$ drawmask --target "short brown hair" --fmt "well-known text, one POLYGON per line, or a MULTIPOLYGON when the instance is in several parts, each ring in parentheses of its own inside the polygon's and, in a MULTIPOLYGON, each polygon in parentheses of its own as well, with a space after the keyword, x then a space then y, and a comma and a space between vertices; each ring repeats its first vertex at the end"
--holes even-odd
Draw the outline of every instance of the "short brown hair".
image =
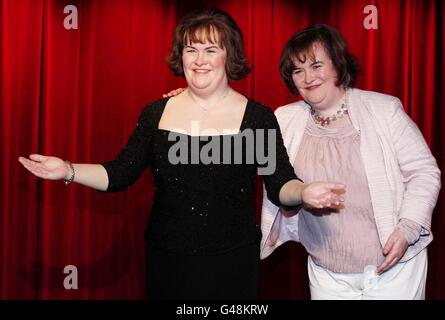
POLYGON ((188 15, 178 24, 174 33, 171 50, 167 60, 170 69, 176 76, 184 76, 182 60, 182 55, 184 46, 193 42, 198 42, 202 43, 207 40, 211 42, 215 31, 219 35, 218 44, 221 48, 225 48, 227 52, 226 69, 227 76, 229 81, 239 80, 247 76, 251 69, 248 65, 248 61, 244 52, 242 31, 230 15, 223 11, 218 9, 207 9, 209 10, 195 12, 188 15))
POLYGON ((292 79, 292 73, 295 68, 294 59, 298 59, 302 62, 306 61, 307 55, 313 55, 312 48, 313 44, 318 43, 322 44, 330 58, 337 73, 337 77, 336 86, 352 87, 360 71, 358 61, 348 50, 346 41, 342 35, 338 30, 331 26, 323 24, 314 24, 294 34, 288 41, 282 51, 280 59, 279 71, 282 78, 289 90, 293 93, 299 93, 292 79))

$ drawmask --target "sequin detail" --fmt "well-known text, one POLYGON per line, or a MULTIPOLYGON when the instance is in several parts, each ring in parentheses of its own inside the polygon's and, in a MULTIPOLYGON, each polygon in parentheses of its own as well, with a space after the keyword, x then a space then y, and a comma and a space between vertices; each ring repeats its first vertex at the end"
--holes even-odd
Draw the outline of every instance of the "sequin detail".
MULTIPOLYGON (((146 239, 154 246, 174 252, 190 254, 217 254, 260 241, 261 232, 256 222, 255 205, 255 186, 258 163, 250 164, 180 164, 172 165, 168 160, 168 150, 174 142, 168 140, 168 131, 158 129, 158 124, 168 99, 162 99, 148 106, 143 110, 136 127, 127 144, 113 161, 103 163, 109 177, 109 185, 108 192, 125 190, 139 177, 147 166, 151 166, 156 188, 153 206, 146 232, 146 239)), ((249 100, 240 130, 248 129, 276 129, 278 133, 276 139, 276 171, 271 175, 263 177, 269 197, 274 203, 279 204, 279 191, 286 182, 296 178, 286 152, 276 118, 269 108, 249 100)), ((200 141, 200 148, 211 141, 210 136, 208 141, 200 141)), ((188 136, 189 142, 200 137, 188 136)))

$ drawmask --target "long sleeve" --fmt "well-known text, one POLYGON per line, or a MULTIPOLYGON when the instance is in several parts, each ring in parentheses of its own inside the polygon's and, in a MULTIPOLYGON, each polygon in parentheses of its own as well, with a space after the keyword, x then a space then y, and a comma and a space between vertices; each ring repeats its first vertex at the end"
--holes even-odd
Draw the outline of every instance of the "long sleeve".
MULTIPOLYGON (((265 165, 259 161, 258 165, 259 173, 263 178, 268 197, 275 205, 280 206, 279 194, 282 187, 289 181, 295 179, 302 180, 297 177, 291 164, 290 163, 288 154, 284 144, 280 128, 277 120, 273 112, 268 107, 263 107, 262 114, 262 122, 257 121, 259 129, 264 129, 264 154, 267 154, 269 162, 265 165)), ((262 136, 259 134, 256 139, 262 136)), ((262 144, 257 144, 257 148, 262 144)))
POLYGON ((416 222, 429 231, 431 230, 431 216, 437 200, 440 188, 440 171, 435 160, 430 151, 419 129, 404 111, 402 105, 398 99, 396 99, 392 115, 390 128, 399 166, 406 186, 399 218, 404 218, 416 222))
POLYGON ((150 105, 143 109, 136 125, 136 127, 130 136, 126 145, 121 150, 114 160, 102 163, 107 172, 109 182, 107 190, 104 192, 114 192, 124 190, 128 188, 138 179, 150 162, 152 157, 152 138, 154 127, 153 123, 154 123, 152 108, 150 105))
POLYGON ((401 230, 405 237, 409 245, 412 245, 417 242, 420 237, 422 229, 422 226, 415 222, 408 219, 400 219, 396 227, 400 230, 401 230))

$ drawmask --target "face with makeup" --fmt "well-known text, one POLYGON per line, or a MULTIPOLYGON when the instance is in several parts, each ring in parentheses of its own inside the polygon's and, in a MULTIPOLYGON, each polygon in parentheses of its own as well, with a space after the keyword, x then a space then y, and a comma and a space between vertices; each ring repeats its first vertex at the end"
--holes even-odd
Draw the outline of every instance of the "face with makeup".
POLYGON ((295 67, 292 73, 292 79, 298 91, 305 101, 311 105, 315 109, 319 111, 329 111, 338 107, 338 102, 344 94, 344 88, 336 85, 337 77, 337 73, 331 59, 322 44, 318 43, 314 43, 310 51, 303 53, 298 57, 294 57, 293 62, 295 67))
POLYGON ((228 81, 226 71, 226 63, 227 53, 226 49, 221 47, 218 32, 213 31, 208 35, 202 34, 198 34, 197 38, 201 41, 197 42, 189 42, 184 46, 182 56, 182 61, 184 73, 188 86, 197 90, 204 90, 211 93, 224 86, 228 86, 228 81))

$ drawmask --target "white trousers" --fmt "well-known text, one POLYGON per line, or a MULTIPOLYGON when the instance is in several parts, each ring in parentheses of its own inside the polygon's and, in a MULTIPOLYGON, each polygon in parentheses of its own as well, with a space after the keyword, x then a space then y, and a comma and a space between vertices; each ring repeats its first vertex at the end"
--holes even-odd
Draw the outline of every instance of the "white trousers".
POLYGON ((427 270, 427 252, 425 248, 417 255, 406 262, 398 263, 381 275, 375 275, 376 266, 366 266, 363 273, 336 273, 328 270, 315 264, 309 255, 308 261, 308 270, 310 286, 311 300, 425 300, 425 289, 427 270))

